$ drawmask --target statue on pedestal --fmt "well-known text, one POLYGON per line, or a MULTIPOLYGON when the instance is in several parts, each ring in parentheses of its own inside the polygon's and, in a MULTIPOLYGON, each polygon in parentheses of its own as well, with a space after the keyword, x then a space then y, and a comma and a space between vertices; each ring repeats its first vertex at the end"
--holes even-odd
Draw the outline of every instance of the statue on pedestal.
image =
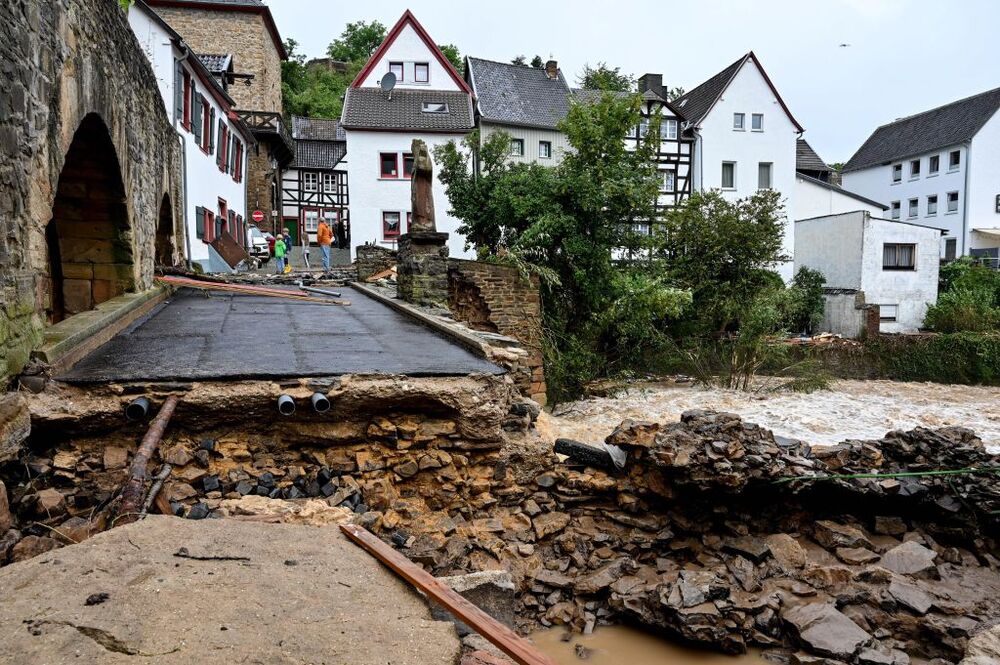
POLYGON ((433 166, 428 148, 425 142, 419 139, 414 139, 411 148, 414 162, 411 189, 411 217, 408 232, 413 233, 436 232, 435 215, 433 196, 433 166))

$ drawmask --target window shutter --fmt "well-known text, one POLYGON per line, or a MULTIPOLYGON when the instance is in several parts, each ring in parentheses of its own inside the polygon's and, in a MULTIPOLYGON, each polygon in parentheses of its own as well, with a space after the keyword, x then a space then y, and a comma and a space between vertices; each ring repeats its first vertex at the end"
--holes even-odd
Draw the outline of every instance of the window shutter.
POLYGON ((175 116, 175 120, 183 120, 184 98, 184 73, 182 64, 179 61, 176 66, 174 86, 175 116))
POLYGON ((199 239, 204 239, 205 231, 204 221, 205 217, 205 210, 201 207, 196 207, 196 237, 199 239))
POLYGON ((192 122, 194 137, 199 146, 203 144, 203 108, 202 95, 199 93, 195 93, 194 96, 193 113, 192 114, 193 118, 192 122))
POLYGON ((224 143, 225 137, 224 130, 225 130, 223 121, 220 117, 219 124, 218 139, 217 164, 221 170, 221 168, 224 152, 224 143))
POLYGON ((209 142, 210 150, 209 148, 210 153, 214 153, 215 149, 215 110, 213 107, 210 112, 210 120, 209 124, 210 130, 210 144, 209 142))
POLYGON ((235 148, 237 140, 236 140, 235 136, 231 135, 230 138, 231 149, 229 150, 228 161, 228 168, 227 172, 231 174, 235 173, 235 156, 236 150, 235 148))

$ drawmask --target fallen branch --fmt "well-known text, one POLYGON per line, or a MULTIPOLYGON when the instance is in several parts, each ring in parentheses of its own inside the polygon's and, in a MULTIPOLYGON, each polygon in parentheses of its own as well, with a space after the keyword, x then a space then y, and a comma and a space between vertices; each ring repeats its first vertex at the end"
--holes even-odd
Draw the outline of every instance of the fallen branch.
POLYGON ((236 556, 228 556, 222 555, 218 556, 212 555, 191 555, 187 549, 183 547, 172 555, 176 557, 199 561, 248 561, 252 560, 248 557, 236 556))
POLYGON ((172 470, 172 464, 164 464, 159 472, 156 476, 144 503, 141 512, 145 515, 149 510, 153 503, 157 498, 167 478, 170 474, 172 470))
POLYGON ((152 455, 159 446, 166 428, 175 411, 179 398, 175 395, 171 395, 165 401, 159 412, 152 422, 135 455, 130 472, 130 476, 123 489, 121 502, 118 507, 117 514, 112 523, 113 527, 121 518, 125 524, 133 522, 142 515, 140 508, 143 502, 143 490, 147 474, 147 466, 152 455))

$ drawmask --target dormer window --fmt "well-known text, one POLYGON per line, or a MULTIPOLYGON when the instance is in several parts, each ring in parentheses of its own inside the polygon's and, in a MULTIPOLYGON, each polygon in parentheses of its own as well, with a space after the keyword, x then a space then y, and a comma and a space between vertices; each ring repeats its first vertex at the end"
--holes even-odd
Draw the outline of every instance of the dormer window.
POLYGON ((389 71, 395 75, 397 82, 402 82, 404 79, 404 64, 401 62, 389 62, 389 71))
POLYGON ((447 103, 443 102, 423 102, 422 107, 422 112, 427 113, 437 113, 441 114, 445 113, 449 113, 449 108, 447 103))
POLYGON ((429 63, 421 63, 419 62, 414 64, 414 81, 417 83, 429 83, 429 63))

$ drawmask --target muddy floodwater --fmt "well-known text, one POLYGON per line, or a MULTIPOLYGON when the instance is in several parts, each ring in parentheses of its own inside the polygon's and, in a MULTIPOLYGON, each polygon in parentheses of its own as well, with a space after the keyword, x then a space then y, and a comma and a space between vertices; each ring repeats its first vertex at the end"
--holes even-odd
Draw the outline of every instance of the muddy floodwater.
POLYGON ((753 394, 669 383, 641 384, 614 397, 588 399, 557 406, 551 415, 545 415, 539 422, 540 430, 548 437, 565 437, 587 442, 602 442, 624 418, 629 418, 667 423, 676 422, 685 410, 699 408, 733 412, 780 435, 800 439, 814 445, 833 444, 852 438, 881 438, 887 431, 922 426, 933 428, 956 425, 973 429, 994 453, 1000 453, 1000 387, 991 387, 883 381, 845 381, 833 382, 829 390, 804 393, 753 394))
POLYGON ((599 627, 589 636, 574 634, 570 642, 563 642, 562 638, 566 632, 564 628, 557 627, 533 633, 530 638, 541 651, 549 656, 559 665, 765 665, 769 665, 762 657, 753 653, 741 656, 729 656, 712 652, 683 647, 637 629, 624 626, 599 627), (578 655, 577 650, 582 647, 588 651, 578 655))

